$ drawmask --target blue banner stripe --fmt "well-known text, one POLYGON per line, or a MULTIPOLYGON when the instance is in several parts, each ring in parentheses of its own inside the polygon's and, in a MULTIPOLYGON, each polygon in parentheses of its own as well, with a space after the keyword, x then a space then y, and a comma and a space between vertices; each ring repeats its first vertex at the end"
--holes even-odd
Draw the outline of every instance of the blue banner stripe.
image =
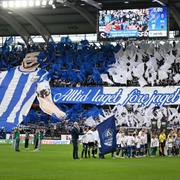
MULTIPOLYGON (((16 114, 15 124, 17 125, 19 121, 19 117, 21 114, 20 113, 23 107, 28 100, 32 97, 35 92, 36 88, 36 83, 34 82, 31 86, 31 87, 27 93, 26 97, 23 101, 21 106, 19 110, 16 114)), ((25 116, 24 118, 26 118, 25 116)))
POLYGON ((10 84, 10 83, 13 78, 15 71, 15 69, 10 69, 9 71, 4 78, 0 86, 0 105, 2 101, 8 87, 7 85, 10 84))
POLYGON ((8 117, 11 113, 14 108, 17 104, 22 94, 22 92, 25 87, 25 85, 29 76, 29 74, 22 74, 19 79, 18 83, 16 87, 12 98, 7 109, 5 113, 4 112, 1 118, 5 119, 8 118, 8 117))
MULTIPOLYGON (((20 114, 22 109, 25 104, 34 94, 37 88, 37 83, 39 83, 40 79, 44 72, 45 74, 45 71, 44 70, 40 71, 42 70, 39 70, 37 77, 39 77, 37 81, 37 82, 32 83, 32 84, 29 90, 26 95, 26 97, 25 97, 19 110, 16 114, 15 124, 17 125, 19 121, 19 118, 21 114, 20 114)), ((23 120, 27 119, 26 118, 26 116, 22 118, 25 118, 23 120)))

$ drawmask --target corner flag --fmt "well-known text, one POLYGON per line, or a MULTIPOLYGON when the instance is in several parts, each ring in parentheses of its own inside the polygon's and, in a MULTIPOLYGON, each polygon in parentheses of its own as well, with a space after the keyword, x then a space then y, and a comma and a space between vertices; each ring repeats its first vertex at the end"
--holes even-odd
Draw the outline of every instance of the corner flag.
POLYGON ((108 153, 116 150, 116 133, 115 118, 116 117, 112 116, 110 117, 98 125, 97 128, 99 135, 101 147, 100 150, 102 154, 106 154, 108 153))

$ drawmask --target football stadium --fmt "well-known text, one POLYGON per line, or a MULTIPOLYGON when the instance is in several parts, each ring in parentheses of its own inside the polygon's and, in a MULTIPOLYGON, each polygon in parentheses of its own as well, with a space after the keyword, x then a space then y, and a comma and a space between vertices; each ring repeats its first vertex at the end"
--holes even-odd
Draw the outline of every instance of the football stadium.
POLYGON ((128 180, 132 179, 143 180, 178 180, 180 176, 180 52, 180 0, 175 0, 0 0, 0 163, 0 180, 31 180, 39 179, 56 180, 85 179, 104 180, 117 179, 128 180))

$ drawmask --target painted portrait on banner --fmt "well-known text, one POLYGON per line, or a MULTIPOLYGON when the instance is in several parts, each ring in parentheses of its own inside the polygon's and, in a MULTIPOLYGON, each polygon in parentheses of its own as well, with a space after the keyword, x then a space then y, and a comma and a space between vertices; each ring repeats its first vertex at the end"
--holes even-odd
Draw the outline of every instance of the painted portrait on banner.
POLYGON ((49 73, 45 70, 40 68, 42 64, 46 61, 46 56, 45 52, 33 52, 27 54, 23 60, 21 65, 14 68, 12 68, 7 71, 1 71, 0 74, 0 127, 4 127, 8 131, 10 131, 21 123, 27 115, 36 97, 38 98, 40 108, 46 113, 50 115, 54 116, 58 118, 65 118, 66 114, 59 109, 53 102, 51 96, 51 90, 49 84, 49 73))

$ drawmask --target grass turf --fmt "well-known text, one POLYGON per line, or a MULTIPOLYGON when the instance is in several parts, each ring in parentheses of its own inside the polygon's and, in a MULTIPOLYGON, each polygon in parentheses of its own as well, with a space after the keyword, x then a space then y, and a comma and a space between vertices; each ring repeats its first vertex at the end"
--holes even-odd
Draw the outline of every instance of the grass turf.
MULTIPOLYGON (((92 159, 72 160, 72 145, 42 145, 42 148, 40 152, 33 152, 32 147, 26 152, 21 145, 21 152, 14 152, 11 145, 0 145, 0 180, 5 180, 7 179, 12 180, 16 179, 21 180, 33 180, 37 179, 48 180, 83 180, 120 180, 163 180, 178 180, 180 176, 180 157, 147 158, 129 159, 111 159, 107 154, 104 160, 92 159)), ((79 154, 81 150, 80 147, 79 154)))

